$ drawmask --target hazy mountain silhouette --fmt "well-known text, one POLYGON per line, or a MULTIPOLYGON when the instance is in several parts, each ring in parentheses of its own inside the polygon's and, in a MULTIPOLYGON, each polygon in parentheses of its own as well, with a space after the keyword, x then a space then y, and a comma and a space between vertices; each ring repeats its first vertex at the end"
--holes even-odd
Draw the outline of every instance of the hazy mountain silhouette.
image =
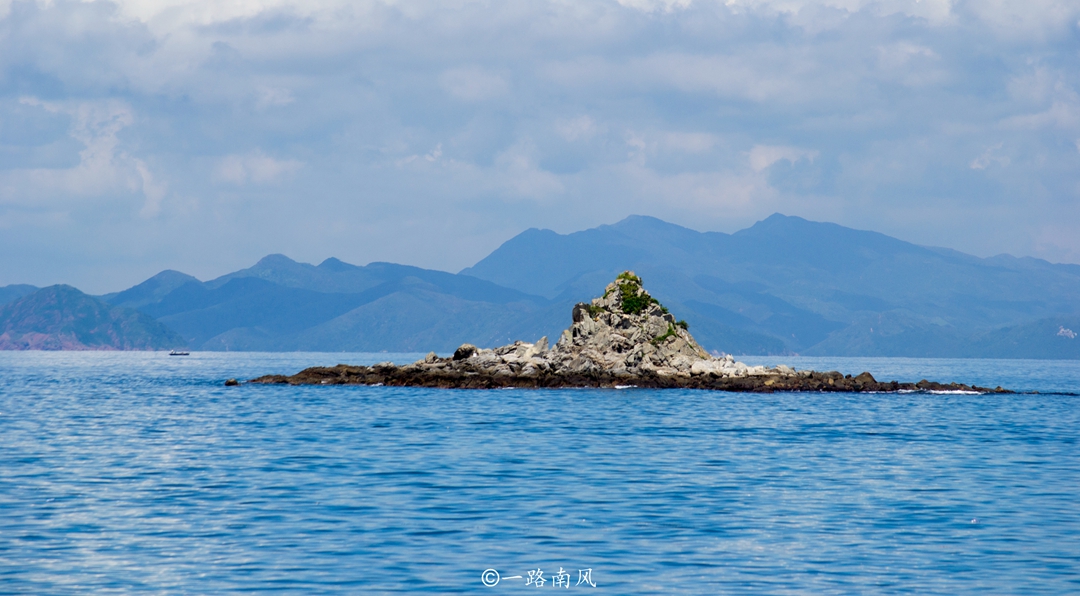
POLYGON ((13 284, 4 287, 0 287, 0 306, 6 304, 36 291, 40 288, 30 285, 24 284, 13 284))
MULTIPOLYGON (((477 264, 456 274, 388 263, 356 266, 331 258, 318 265, 298 263, 282 255, 269 255, 251 267, 205 282, 177 271, 165 271, 127 290, 101 297, 113 305, 136 308, 178 332, 192 348, 212 350, 449 351, 466 342, 484 346, 556 336, 569 324, 570 305, 592 297, 619 272, 630 268, 644 278, 651 291, 680 318, 688 321, 696 339, 708 349, 739 354, 794 353, 825 355, 1080 358, 1080 267, 1005 255, 983 259, 946 249, 919 246, 880 234, 776 214, 737 233, 698 232, 649 217, 631 216, 618 223, 569 234, 532 229, 513 237, 477 264)), ((30 286, 0 288, 0 297, 35 290, 30 286)))
POLYGON ((1076 351, 1056 336, 1009 344, 997 330, 1040 322, 1046 328, 1067 324, 1080 310, 1080 267, 1005 255, 984 259, 945 249, 922 247, 880 234, 776 214, 734 234, 694 231, 649 217, 633 216, 615 224, 565 235, 533 228, 511 239, 487 257, 461 273, 555 299, 582 296, 618 271, 631 268, 646 279, 658 298, 697 327, 694 335, 708 348, 737 352, 753 352, 755 342, 769 351, 783 350, 817 355, 962 356, 998 355, 1069 358, 1076 351), (735 337, 734 330, 755 334, 752 339, 735 337), (762 336, 783 344, 763 344, 762 336))
MULTIPOLYGON (((508 334, 531 332, 549 314, 550 301, 472 277, 388 263, 374 263, 361 267, 330 258, 317 266, 295 262, 282 255, 269 255, 252 267, 204 283, 192 278, 147 302, 145 298, 163 286, 159 275, 131 289, 106 297, 115 304, 130 304, 177 330, 193 348, 213 350, 312 350, 317 351, 452 350, 465 341, 484 345, 506 340, 508 334)), ((168 280, 181 280, 178 274, 169 276, 168 280)))
POLYGON ((114 305, 136 308, 159 301, 175 289, 188 283, 201 283, 197 278, 174 270, 165 270, 137 285, 122 292, 107 294, 100 298, 114 305))
POLYGON ((38 290, 0 307, 0 349, 9 350, 146 350, 184 347, 185 341, 166 326, 147 315, 129 308, 113 306, 67 285, 55 285, 38 290))

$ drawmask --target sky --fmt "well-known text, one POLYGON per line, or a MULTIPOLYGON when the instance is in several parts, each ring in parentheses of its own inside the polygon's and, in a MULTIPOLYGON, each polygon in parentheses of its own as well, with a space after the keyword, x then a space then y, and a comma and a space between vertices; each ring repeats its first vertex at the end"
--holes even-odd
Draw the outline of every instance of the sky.
POLYGON ((453 272, 470 265, 531 226, 569 233, 643 213, 700 231, 735 232, 775 212, 880 232, 923 245, 944 246, 983 257, 1003 253, 1080 264, 1080 3, 1073 0, 567 0, 563 1, 367 0, 0 0, 0 285, 68 283, 90 293, 116 292, 169 268, 207 279, 248 266, 271 252, 314 264, 332 256, 354 264, 388 261, 453 272))

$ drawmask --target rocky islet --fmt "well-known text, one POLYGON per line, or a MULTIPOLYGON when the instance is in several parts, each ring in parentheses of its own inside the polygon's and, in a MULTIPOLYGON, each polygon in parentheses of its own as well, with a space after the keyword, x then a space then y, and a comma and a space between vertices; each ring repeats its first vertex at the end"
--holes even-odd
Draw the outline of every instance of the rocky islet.
POLYGON ((546 336, 535 343, 518 342, 493 349, 483 349, 465 343, 450 357, 439 357, 433 352, 415 363, 399 366, 389 362, 366 366, 312 367, 291 376, 268 375, 249 382, 265 384, 352 384, 456 388, 633 387, 656 388, 687 388, 750 392, 805 391, 867 392, 924 391, 1006 392, 1000 387, 992 389, 955 383, 943 384, 924 380, 917 383, 879 382, 868 372, 853 376, 835 372, 797 371, 787 366, 748 366, 729 356, 714 357, 697 344, 689 332, 689 324, 677 319, 644 289, 640 278, 627 270, 606 287, 602 296, 572 307, 572 324, 551 347, 546 336))

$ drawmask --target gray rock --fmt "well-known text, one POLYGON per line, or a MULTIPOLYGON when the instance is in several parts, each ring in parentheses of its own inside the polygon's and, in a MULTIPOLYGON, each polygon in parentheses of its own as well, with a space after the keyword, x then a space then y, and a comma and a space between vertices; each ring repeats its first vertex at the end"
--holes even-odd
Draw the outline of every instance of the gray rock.
POLYGON ((547 336, 532 344, 520 341, 491 349, 480 349, 470 344, 462 344, 450 358, 440 358, 433 352, 408 367, 410 371, 470 375, 486 375, 503 378, 510 376, 538 377, 542 375, 589 377, 604 375, 631 378, 648 375, 670 378, 729 378, 776 373, 763 367, 749 368, 729 356, 713 357, 698 345, 688 331, 677 324, 675 317, 646 291, 632 272, 625 272, 605 288, 604 294, 588 303, 577 303, 571 312, 572 325, 563 332, 555 345, 549 348, 547 336))
POLYGON ((473 356, 478 352, 478 348, 471 344, 462 344, 455 352, 453 356, 453 361, 458 361, 467 359, 473 356))

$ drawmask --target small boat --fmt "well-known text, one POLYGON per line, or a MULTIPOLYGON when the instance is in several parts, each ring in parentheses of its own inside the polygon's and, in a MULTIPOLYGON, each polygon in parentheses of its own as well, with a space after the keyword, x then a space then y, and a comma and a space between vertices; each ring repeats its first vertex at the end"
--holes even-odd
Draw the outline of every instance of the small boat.
POLYGON ((170 356, 186 356, 190 355, 190 352, 186 351, 172 350, 169 353, 170 356))

